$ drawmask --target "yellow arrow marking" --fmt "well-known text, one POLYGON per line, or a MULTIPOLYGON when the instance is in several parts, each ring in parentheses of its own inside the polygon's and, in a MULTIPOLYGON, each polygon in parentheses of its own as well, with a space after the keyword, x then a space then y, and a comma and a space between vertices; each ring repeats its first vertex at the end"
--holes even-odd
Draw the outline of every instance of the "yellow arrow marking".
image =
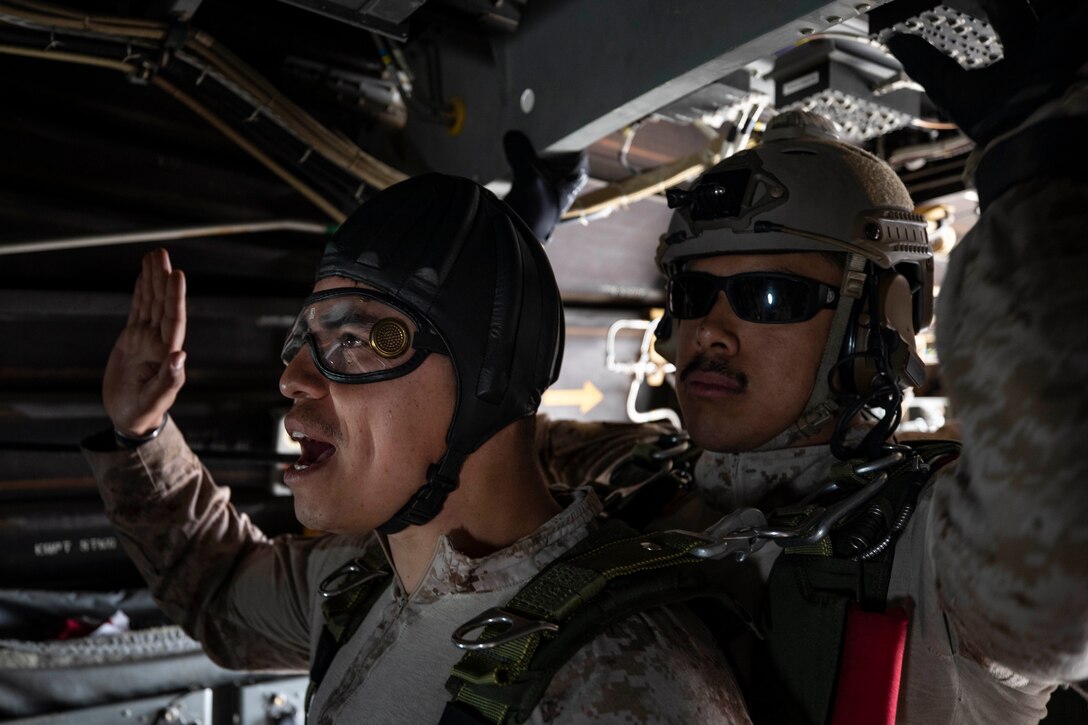
POLYGON ((542 398, 542 405, 553 407, 570 407, 577 406, 581 414, 585 414, 598 405, 604 398, 603 393, 590 381, 586 381, 580 389, 551 389, 544 392, 542 398))

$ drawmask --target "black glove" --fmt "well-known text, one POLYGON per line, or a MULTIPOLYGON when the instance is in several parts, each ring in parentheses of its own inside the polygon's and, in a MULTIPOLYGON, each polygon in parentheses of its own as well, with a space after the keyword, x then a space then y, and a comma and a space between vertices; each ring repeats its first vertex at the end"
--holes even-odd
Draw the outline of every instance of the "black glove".
POLYGON ((1088 45, 1082 38, 1088 18, 1088 4, 1080 0, 1067 0, 1046 4, 1036 1, 1034 10, 1027 0, 991 0, 981 3, 1004 46, 1004 59, 986 68, 968 71, 920 37, 912 35, 894 35, 886 45, 902 64, 907 74, 924 87, 928 96, 971 138, 982 145, 1018 125, 1043 103, 1059 96, 1068 88, 1077 71, 1088 59, 1088 45), (1035 11, 1046 13, 1036 19, 1035 11))
POLYGON ((529 138, 522 131, 510 130, 503 136, 505 154, 513 172, 513 185, 505 200, 543 242, 548 240, 563 213, 570 208, 577 195, 588 179, 588 158, 585 151, 551 155, 543 158, 537 155, 529 138))

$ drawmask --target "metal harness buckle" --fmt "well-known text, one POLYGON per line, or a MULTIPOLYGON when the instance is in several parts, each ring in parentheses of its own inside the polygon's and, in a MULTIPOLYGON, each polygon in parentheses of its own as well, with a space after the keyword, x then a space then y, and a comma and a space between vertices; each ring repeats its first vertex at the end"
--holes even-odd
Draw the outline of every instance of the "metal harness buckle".
POLYGON ((560 628, 557 624, 545 621, 530 619, 497 607, 487 610, 454 630, 452 640, 456 647, 467 650, 480 650, 489 649, 537 632, 558 632, 560 628), (505 624, 509 627, 497 636, 485 641, 467 639, 466 635, 476 630, 481 630, 491 624, 505 624))
POLYGON ((874 475, 868 483, 843 500, 825 508, 820 506, 796 525, 787 527, 769 527, 761 511, 753 509, 744 509, 724 518, 707 531, 708 544, 692 549, 691 554, 699 558, 719 559, 732 554, 740 561, 771 539, 783 548, 813 544, 826 536, 834 525, 863 505, 879 492, 888 481, 887 470, 907 458, 902 450, 889 449, 888 454, 878 459, 865 462, 854 467, 854 473, 860 476, 874 475))
POLYGON ((322 597, 328 599, 364 585, 375 579, 382 577, 387 572, 379 571, 374 571, 360 564, 357 558, 342 566, 327 577, 319 585, 319 591, 322 597))

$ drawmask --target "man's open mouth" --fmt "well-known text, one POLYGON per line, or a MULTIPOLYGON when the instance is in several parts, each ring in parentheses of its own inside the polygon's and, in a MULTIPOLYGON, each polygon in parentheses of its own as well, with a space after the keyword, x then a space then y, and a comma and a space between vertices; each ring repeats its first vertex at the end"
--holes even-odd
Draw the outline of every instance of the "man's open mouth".
POLYGON ((293 470, 302 471, 319 464, 330 458, 336 451, 336 447, 328 443, 308 436, 300 431, 292 431, 290 435, 292 439, 298 442, 301 448, 301 453, 298 459, 293 465, 293 470))

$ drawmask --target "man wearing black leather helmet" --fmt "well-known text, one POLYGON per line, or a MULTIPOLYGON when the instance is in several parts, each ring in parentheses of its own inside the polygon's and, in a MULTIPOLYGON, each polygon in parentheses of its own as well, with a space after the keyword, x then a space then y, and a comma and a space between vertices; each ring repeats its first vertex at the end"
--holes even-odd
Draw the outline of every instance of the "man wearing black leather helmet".
MULTIPOLYGON (((523 585, 593 532, 600 505, 591 491, 577 492, 564 509, 552 498, 534 454, 534 414, 544 389, 555 380, 562 355, 563 315, 557 287, 540 242, 508 207, 474 182, 431 173, 379 192, 344 223, 327 245, 314 286, 284 343, 281 390, 293 403, 285 425, 303 453, 285 475, 301 522, 337 536, 268 540, 229 504, 229 491, 216 486, 166 414, 184 381, 185 281, 162 249, 146 256, 129 319, 107 366, 103 397, 115 431, 86 442, 112 520, 162 608, 196 637, 215 660, 232 668, 311 668, 310 722, 463 722, 464 710, 448 703, 447 678, 464 653, 450 638, 471 646, 476 642, 461 625, 487 609, 504 604, 523 585)), ((496 721, 571 722, 749 722, 727 666, 692 616, 677 608, 656 608, 595 632, 526 712, 498 712, 496 721)), ((537 630, 558 627, 534 620, 537 630)))

